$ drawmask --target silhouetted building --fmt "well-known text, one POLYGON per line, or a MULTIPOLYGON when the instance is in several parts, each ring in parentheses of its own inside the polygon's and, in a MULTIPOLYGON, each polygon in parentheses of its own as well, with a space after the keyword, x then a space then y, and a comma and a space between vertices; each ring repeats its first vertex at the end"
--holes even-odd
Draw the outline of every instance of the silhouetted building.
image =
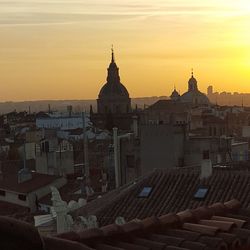
POLYGON ((171 100, 175 101, 179 101, 180 99, 180 94, 176 91, 175 87, 174 90, 171 95, 171 97, 170 95, 171 100))
POLYGON ((115 126, 121 129, 126 130, 130 130, 132 119, 131 100, 128 92, 125 86, 120 82, 119 69, 115 62, 113 49, 112 48, 111 62, 107 70, 108 70, 107 81, 101 89, 98 96, 97 103, 97 111, 96 115, 91 109, 91 119, 96 126, 100 128, 104 128, 110 130, 115 126))
POLYGON ((194 77, 192 72, 191 78, 189 79, 188 84, 188 91, 181 95, 180 100, 181 102, 185 103, 189 103, 193 105, 193 106, 208 105, 210 104, 208 97, 203 93, 198 90, 198 86, 197 81, 194 77))
POLYGON ((129 96, 129 94, 125 86, 120 82, 119 69, 115 62, 113 49, 112 51, 112 55, 111 62, 108 69, 107 81, 103 87, 102 87, 98 96, 97 103, 97 109, 98 113, 104 114, 113 113, 111 114, 120 113, 129 113, 131 110, 131 100, 129 96))

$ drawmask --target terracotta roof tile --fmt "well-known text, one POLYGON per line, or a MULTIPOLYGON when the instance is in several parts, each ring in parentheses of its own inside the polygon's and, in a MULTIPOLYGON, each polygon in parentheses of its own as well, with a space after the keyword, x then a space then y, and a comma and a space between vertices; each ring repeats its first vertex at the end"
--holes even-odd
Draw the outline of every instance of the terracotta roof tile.
POLYGON ((143 228, 143 225, 139 222, 138 222, 133 221, 129 222, 123 225, 121 225, 121 230, 126 233, 134 233, 143 228))
POLYGON ((250 246, 250 230, 244 229, 243 229, 236 228, 232 230, 232 233, 236 235, 236 236, 242 240, 243 240, 243 243, 248 243, 246 244, 250 246))
POLYGON ((189 222, 194 222, 195 220, 195 218, 190 210, 185 210, 185 211, 177 213, 177 215, 182 223, 189 222))
POLYGON ((238 200, 234 199, 229 201, 228 201, 224 203, 225 207, 230 210, 232 211, 236 211, 240 209, 241 205, 241 204, 238 200))
POLYGON ((146 218, 142 220, 141 219, 141 223, 142 225, 144 230, 153 230, 157 228, 157 226, 158 228, 160 224, 160 220, 157 218, 159 217, 153 216, 146 218))
POLYGON ((211 219, 213 220, 201 220, 200 219, 199 224, 204 225, 215 227, 216 227, 225 232, 228 232, 233 229, 232 228, 236 227, 236 224, 232 222, 225 221, 221 221, 215 220, 211 219))
POLYGON ((192 213, 194 217, 195 217, 197 221, 201 219, 207 219, 211 218, 212 214, 210 209, 206 207, 202 206, 204 207, 200 207, 192 210, 192 213))
POLYGON ((180 218, 175 214, 171 213, 169 214, 163 215, 159 217, 160 224, 165 228, 169 227, 173 228, 173 227, 181 224, 180 218))
POLYGON ((210 207, 209 205, 210 210, 212 213, 213 214, 221 215, 225 214, 226 210, 226 206, 225 208, 224 204, 220 203, 216 203, 212 204, 210 207))
POLYGON ((171 229, 166 231, 166 234, 171 236, 184 238, 185 240, 192 241, 196 241, 201 235, 201 234, 196 232, 180 229, 171 229))
POLYGON ((213 216, 212 219, 213 220, 219 221, 230 222, 234 223, 236 226, 240 228, 244 226, 245 223, 246 225, 246 221, 244 220, 237 219, 228 217, 217 216, 213 216))
POLYGON ((181 246, 181 245, 185 240, 183 238, 170 236, 161 234, 154 234, 150 235, 149 239, 150 239, 157 242, 161 242, 167 245, 168 246, 181 246))
POLYGON ((217 232, 218 234, 219 229, 218 227, 212 226, 203 225, 197 224, 188 223, 184 223, 182 227, 183 227, 183 229, 189 230, 191 231, 200 233, 204 235, 209 235, 214 236, 217 232))
MULTIPOLYGON (((41 237, 37 231, 32 226, 4 217, 0 217, 0 231, 1 235, 5 235, 9 244, 13 244, 17 247, 11 249, 18 249, 20 240, 24 247, 23 249, 59 250, 64 249, 75 250, 87 250, 91 249, 112 250, 122 250, 126 249, 133 250, 161 250, 165 249, 208 250, 220 249, 221 250, 243 250, 250 246, 250 230, 248 230, 250 217, 247 216, 247 211, 240 209, 236 210, 233 206, 225 209, 226 205, 221 206, 217 204, 206 208, 202 207, 198 209, 189 210, 188 216, 183 216, 184 219, 187 218, 193 222, 187 222, 181 223, 178 216, 174 214, 165 215, 160 218, 156 217, 150 217, 143 220, 134 220, 120 226, 113 224, 96 229, 92 229, 76 232, 71 232, 59 235, 55 238, 41 237), (207 215, 211 212, 215 213, 210 219, 207 215), (238 219, 237 216, 242 216, 246 219, 238 219), (220 219, 215 221, 216 217, 220 219), (221 215, 216 214, 216 211, 221 215), (221 213, 223 209, 224 214, 221 213), (19 230, 12 230, 16 228, 19 230)), ((7 249, 10 245, 6 245, 4 241, 0 241, 0 249, 7 249)), ((234 201, 226 204, 238 204, 234 201)), ((177 213, 181 215, 186 213, 177 213)))
POLYGON ((110 224, 112 225, 108 225, 101 228, 102 231, 104 236, 111 236, 115 234, 117 234, 122 231, 120 227, 119 226, 115 224, 110 224))
POLYGON ((241 242, 239 238, 232 234, 226 233, 220 233, 219 232, 218 237, 222 239, 227 243, 231 250, 232 249, 238 249, 241 244, 241 242))
POLYGON ((199 238, 199 242, 200 242, 207 245, 209 247, 213 249, 228 249, 228 248, 227 244, 223 241, 223 239, 216 237, 202 236, 199 238))

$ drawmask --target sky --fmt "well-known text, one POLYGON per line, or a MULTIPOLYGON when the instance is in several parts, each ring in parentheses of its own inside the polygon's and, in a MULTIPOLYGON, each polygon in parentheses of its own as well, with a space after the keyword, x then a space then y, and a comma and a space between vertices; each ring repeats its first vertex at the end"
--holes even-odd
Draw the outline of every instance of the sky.
POLYGON ((11 101, 58 99, 95 99, 101 87, 106 81, 106 71, 110 61, 111 45, 114 45, 116 62, 120 69, 121 82, 127 87, 131 97, 160 96, 170 95, 174 87, 182 93, 187 90, 187 82, 190 77, 192 67, 200 90, 206 92, 207 85, 213 85, 216 91, 245 92, 250 92, 250 34, 248 30, 250 26, 250 0, 114 0, 0 0, 0 101, 11 101))

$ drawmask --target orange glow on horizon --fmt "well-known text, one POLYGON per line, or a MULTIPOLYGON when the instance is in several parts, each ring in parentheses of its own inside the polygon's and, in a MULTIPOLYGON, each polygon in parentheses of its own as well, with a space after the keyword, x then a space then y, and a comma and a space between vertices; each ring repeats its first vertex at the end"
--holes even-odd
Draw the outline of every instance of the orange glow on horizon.
POLYGON ((93 0, 75 1, 67 0, 49 1, 36 0, 14 1, 7 4, 5 0, 0 0, 0 84, 1 88, 0 101, 16 100, 62 99, 96 99, 99 90, 106 80, 106 70, 110 61, 110 47, 114 44, 116 62, 120 70, 121 81, 127 88, 131 97, 160 96, 170 95, 174 86, 183 93, 187 88, 187 82, 190 76, 191 68, 194 68, 194 74, 198 82, 199 89, 205 93, 208 85, 213 85, 215 91, 250 92, 250 34, 248 30, 250 26, 250 3, 246 0, 235 1, 231 0, 216 1, 212 0, 190 0, 188 4, 183 0, 129 0, 125 2, 112 0, 93 0))

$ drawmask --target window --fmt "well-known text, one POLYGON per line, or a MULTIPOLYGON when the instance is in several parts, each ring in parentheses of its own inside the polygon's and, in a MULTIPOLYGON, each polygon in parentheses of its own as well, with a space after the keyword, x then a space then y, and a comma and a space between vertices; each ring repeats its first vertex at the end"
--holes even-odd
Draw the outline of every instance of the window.
POLYGON ((5 196, 6 192, 4 190, 0 190, 0 196, 5 196))
POLYGON ((138 197, 141 198, 148 198, 152 190, 152 187, 144 187, 140 193, 139 193, 138 197))
POLYGON ((18 197, 20 200, 25 201, 26 201, 26 195, 19 194, 18 197))
POLYGON ((206 187, 199 187, 194 195, 194 198, 197 199, 205 199, 208 192, 208 188, 206 187))

